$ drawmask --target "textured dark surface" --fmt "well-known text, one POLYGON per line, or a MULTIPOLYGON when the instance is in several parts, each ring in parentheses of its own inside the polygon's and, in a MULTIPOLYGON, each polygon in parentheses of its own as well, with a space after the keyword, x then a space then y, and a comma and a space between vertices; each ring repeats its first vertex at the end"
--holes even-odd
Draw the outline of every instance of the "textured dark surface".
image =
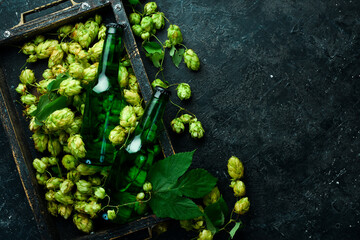
MULTIPOLYGON (((241 239, 358 239, 360 235, 360 181, 359 177, 360 161, 360 112, 359 108, 360 88, 360 2, 354 0, 292 1, 284 0, 242 1, 192 0, 174 1, 156 0, 157 4, 171 22, 180 26, 184 37, 184 44, 197 52, 202 62, 201 70, 196 73, 190 72, 183 63, 177 70, 168 57, 165 63, 165 79, 171 83, 186 82, 192 86, 193 96, 189 102, 181 103, 174 94, 173 101, 184 106, 194 113, 203 124, 206 132, 205 138, 200 141, 192 140, 188 134, 180 135, 170 134, 177 152, 198 149, 194 158, 193 167, 203 167, 219 178, 219 187, 230 207, 234 202, 226 173, 226 161, 232 154, 241 158, 245 166, 245 182, 251 203, 251 210, 244 220, 246 226, 236 238, 241 239)), ((2 239, 37 239, 37 230, 18 177, 7 140, 1 126, 0 137, 0 146, 3 151, 0 158, 1 198, 0 234, 2 239)), ((48 2, 43 0, 29 1, 16 1, 2 0, 0 4, 0 14, 5 20, 1 26, 0 35, 4 29, 17 24, 20 11, 30 9, 48 2)), ((174 226, 160 239, 190 239, 191 234, 187 235, 174 226)), ((175 116, 177 109, 169 105, 165 118, 167 125, 175 116)), ((151 81, 156 72, 148 60, 144 60, 151 81)))

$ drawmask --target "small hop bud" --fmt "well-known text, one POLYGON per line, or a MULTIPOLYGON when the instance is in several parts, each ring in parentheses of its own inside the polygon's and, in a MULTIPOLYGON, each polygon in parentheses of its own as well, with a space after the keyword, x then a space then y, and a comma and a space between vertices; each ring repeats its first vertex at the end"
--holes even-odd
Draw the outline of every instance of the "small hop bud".
POLYGON ((71 154, 76 158, 84 158, 86 154, 85 145, 80 135, 81 134, 77 134, 70 137, 69 136, 68 143, 68 147, 70 151, 71 154))
POLYGON ((71 180, 65 179, 60 185, 60 192, 64 194, 69 193, 72 189, 74 185, 74 184, 71 180))
POLYGON ((93 201, 91 201, 91 202, 85 205, 85 210, 84 208, 85 213, 89 214, 91 218, 97 217, 96 216, 96 215, 101 209, 101 204, 97 203, 93 201))
POLYGON ((59 38, 63 38, 67 36, 72 32, 73 26, 74 25, 65 25, 61 27, 57 30, 57 32, 59 36, 59 38))
POLYGON ((83 201, 87 200, 89 196, 88 194, 81 193, 78 191, 77 190, 74 194, 74 197, 76 200, 83 201))
POLYGON ((38 59, 42 59, 49 58, 54 49, 59 45, 58 41, 56 40, 48 39, 38 44, 35 50, 37 55, 38 59))
POLYGON ((121 112, 120 115, 120 125, 126 129, 133 128, 135 127, 136 123, 136 114, 133 107, 131 106, 125 106, 121 112))
POLYGON ((65 155, 64 155, 62 159, 62 164, 65 168, 65 169, 69 170, 73 170, 76 169, 76 168, 78 164, 78 160, 74 157, 71 155, 67 155, 69 154, 65 155))
POLYGON ((190 70, 197 71, 200 67, 200 61, 196 53, 191 49, 187 49, 184 54, 184 62, 190 70))
MULTIPOLYGON (((178 44, 182 43, 183 39, 182 34, 180 28, 176 25, 170 25, 167 31, 167 35, 171 45, 174 46, 178 44)), ((165 44, 167 44, 166 41, 165 44)))
POLYGON ((54 80, 52 79, 45 80, 47 79, 41 81, 37 83, 36 82, 37 90, 40 94, 46 94, 48 91, 47 87, 49 84, 50 83, 54 80))
POLYGON ((172 45, 169 39, 165 41, 164 46, 166 48, 171 48, 172 46, 172 45))
POLYGON ((245 195, 246 194, 246 190, 244 182, 240 181, 242 180, 237 180, 233 186, 234 196, 239 197, 241 197, 245 195))
POLYGON ((51 68, 53 74, 55 78, 60 74, 62 74, 68 71, 68 69, 64 66, 59 64, 51 68))
POLYGON ((50 190, 54 190, 59 189, 60 185, 63 181, 63 179, 54 177, 53 177, 49 179, 48 180, 46 183, 46 188, 50 190))
POLYGON ((94 186, 100 186, 102 183, 102 181, 100 177, 89 176, 88 181, 94 186))
POLYGON ((42 75, 44 79, 48 80, 50 79, 54 79, 55 77, 53 74, 51 69, 46 69, 43 73, 42 75))
POLYGON ((179 221, 180 223, 181 228, 186 229, 184 230, 189 231, 193 230, 192 221, 190 220, 181 220, 179 221))
POLYGON ((113 210, 108 210, 107 212, 107 216, 109 220, 113 220, 117 217, 116 216, 115 210, 111 209, 113 210))
POLYGON ((143 200, 145 197, 145 193, 143 192, 141 192, 137 194, 136 199, 138 201, 143 200))
POLYGON ((37 172, 36 174, 36 178, 39 185, 46 185, 47 179, 48 181, 48 175, 47 177, 46 173, 40 174, 42 173, 37 172))
POLYGON ((107 29, 105 25, 101 25, 99 29, 98 36, 98 40, 105 39, 106 35, 106 31, 107 29))
POLYGON ((36 47, 37 46, 33 43, 30 42, 26 43, 22 46, 21 50, 23 54, 28 55, 32 55, 36 53, 35 49, 36 47))
POLYGON ((31 84, 35 82, 36 81, 34 72, 30 69, 26 69, 22 70, 22 71, 19 77, 19 78, 22 83, 26 85, 27 84, 31 84))
POLYGON ((151 85, 153 88, 154 89, 158 86, 164 88, 168 88, 168 85, 165 83, 160 79, 155 79, 151 84, 151 85))
POLYGON ((73 198, 73 196, 69 194, 65 194, 60 191, 59 191, 55 193, 55 200, 65 205, 73 204, 74 203, 73 198))
POLYGON ((30 55, 29 56, 26 61, 26 62, 31 63, 33 63, 37 61, 38 60, 37 55, 32 55, 34 54, 30 55))
POLYGON ((59 155, 62 149, 61 145, 58 138, 50 138, 48 142, 48 151, 52 154, 50 155, 55 156, 59 155))
POLYGON ((89 218, 84 214, 78 213, 80 214, 74 214, 73 219, 73 221, 76 226, 79 230, 84 232, 86 233, 90 233, 92 231, 93 227, 93 223, 91 219, 89 218))
POLYGON ((156 12, 157 8, 157 4, 154 2, 147 2, 149 3, 145 4, 144 9, 144 14, 146 15, 150 15, 156 12))
POLYGON ((140 24, 135 24, 137 25, 134 25, 131 27, 134 34, 136 36, 140 37, 143 31, 142 26, 141 28, 140 24))
POLYGON ((58 93, 64 96, 68 97, 79 94, 80 93, 82 88, 79 80, 76 80, 72 78, 70 78, 63 80, 60 84, 60 86, 58 90, 58 93))
POLYGON ((139 119, 143 116, 144 112, 144 108, 140 105, 142 104, 137 105, 133 106, 135 112, 137 117, 137 119, 139 119))
POLYGON ((35 167, 36 171, 40 173, 44 173, 45 172, 47 167, 48 167, 48 165, 40 160, 41 159, 36 158, 33 160, 33 164, 32 162, 34 169, 35 167))
POLYGON ((205 132, 200 121, 199 121, 195 118, 190 122, 189 127, 189 133, 190 133, 192 138, 196 138, 199 139, 203 137, 205 132))
POLYGON ((124 143, 127 135, 126 130, 120 126, 116 126, 113 130, 112 129, 109 135, 109 138, 110 142, 114 145, 119 145, 124 143))
POLYGON ((74 121, 71 123, 69 127, 65 129, 66 132, 71 135, 78 134, 80 131, 80 129, 82 125, 82 118, 80 117, 75 117, 74 121))
POLYGON ((65 52, 67 55, 69 52, 69 43, 66 42, 62 42, 61 41, 60 46, 64 53, 65 52))
POLYGON ((48 212, 49 212, 54 216, 58 216, 58 204, 53 201, 47 203, 47 208, 48 212))
POLYGON ((191 122, 194 118, 194 117, 188 114, 182 114, 179 118, 182 123, 187 124, 191 122))
POLYGON ((98 14, 96 14, 94 18, 94 20, 98 25, 101 24, 102 20, 102 16, 98 14))
POLYGON ((32 117, 31 114, 35 111, 37 110, 37 106, 34 104, 31 105, 25 108, 27 109, 24 110, 24 114, 25 114, 30 117, 32 117))
POLYGON ((47 158, 48 160, 49 165, 54 166, 58 165, 58 159, 55 157, 49 157, 47 158))
POLYGON ((231 178, 235 180, 237 179, 241 179, 243 176, 244 172, 244 168, 242 162, 237 157, 233 156, 228 160, 227 169, 228 167, 228 172, 231 178))
POLYGON ((69 135, 64 131, 60 131, 59 136, 59 140, 61 144, 62 145, 66 145, 67 143, 67 139, 68 141, 69 135))
POLYGON ((102 39, 96 43, 90 48, 89 49, 88 53, 91 61, 95 63, 95 62, 99 62, 102 53, 104 42, 104 40, 102 39))
POLYGON ((140 37, 145 41, 146 40, 150 38, 150 33, 148 32, 145 32, 141 33, 140 37))
POLYGON ((205 229, 203 230, 199 233, 199 235, 198 240, 211 240, 213 239, 213 235, 212 235, 211 231, 210 231, 206 229, 205 229))
POLYGON ((120 66, 118 72, 118 78, 119 84, 121 88, 125 88, 128 84, 128 75, 129 75, 126 67, 122 66, 120 66))
POLYGON ((82 79, 84 74, 84 69, 82 65, 82 64, 76 62, 69 65, 69 72, 70 76, 76 79, 82 79))
POLYGON ((171 126, 173 131, 179 134, 183 132, 184 132, 185 128, 185 126, 182 121, 178 118, 176 118, 171 121, 171 126))
POLYGON ((145 182, 143 186, 143 190, 148 193, 149 192, 152 190, 152 184, 149 182, 145 182))
POLYGON ((202 220, 198 220, 200 221, 196 221, 196 222, 192 224, 192 228, 196 230, 198 230, 204 228, 204 221, 202 220))
POLYGON ((131 91, 126 89, 124 89, 123 93, 125 94, 123 94, 125 101, 126 99, 126 102, 132 105, 139 105, 141 101, 141 99, 140 95, 136 92, 131 91))
POLYGON ((139 84, 138 84, 136 76, 132 74, 129 74, 128 79, 128 86, 130 91, 138 93, 139 91, 139 84))
POLYGON ((71 205, 67 205, 59 204, 58 207, 58 214, 64 218, 64 219, 68 219, 71 215, 73 208, 71 205))
POLYGON ((204 205, 207 206, 217 202, 220 198, 220 192, 218 188, 219 187, 214 187, 211 192, 204 197, 203 200, 204 205))
POLYGON ((153 28, 153 21, 151 17, 147 16, 145 17, 143 17, 141 21, 140 25, 144 33, 145 32, 150 33, 153 28))
POLYGON ((38 35, 38 37, 37 35, 33 41, 35 45, 39 45, 38 44, 45 41, 46 40, 44 36, 42 35, 38 35))
POLYGON ((243 197, 245 198, 242 198, 235 203, 234 210, 235 213, 242 215, 248 212, 248 211, 250 207, 250 203, 248 199, 248 197, 243 197))
POLYGON ((27 89, 25 84, 19 83, 19 84, 15 90, 16 90, 16 92, 22 95, 26 94, 26 91, 27 89))
POLYGON ((95 80, 96 76, 97 76, 97 72, 99 63, 95 63, 89 66, 89 67, 84 69, 84 75, 82 81, 83 84, 87 84, 95 80))
POLYGON ((34 140, 35 149, 40 152, 44 152, 42 151, 46 150, 48 141, 48 137, 47 135, 42 133, 39 130, 32 135, 33 142, 34 140))
POLYGON ((62 108, 64 109, 57 110, 50 114, 45 121, 45 128, 50 132, 54 132, 59 130, 66 129, 74 120, 74 113, 68 108, 62 108))
POLYGON ((37 101, 37 97, 31 94, 25 94, 27 95, 22 95, 20 99, 22 103, 26 104, 27 105, 31 105, 36 103, 37 101))
POLYGON ((76 182, 80 180, 81 176, 81 174, 76 170, 72 170, 68 172, 67 175, 67 179, 68 179, 75 183, 76 182))
POLYGON ((101 187, 96 187, 94 190, 94 196, 99 199, 104 199, 106 195, 105 189, 101 187))
POLYGON ((60 46, 59 44, 52 52, 49 58, 48 65, 49 68, 52 68, 53 66, 61 64, 62 60, 64 56, 64 52, 60 46))
POLYGON ((84 164, 82 163, 78 165, 76 169, 81 175, 85 176, 92 175, 96 173, 101 171, 102 169, 102 167, 101 167, 90 165, 84 164))
POLYGON ((86 194, 90 194, 92 190, 91 188, 92 184, 84 180, 78 180, 80 181, 76 182, 77 190, 81 193, 86 194))
POLYGON ((88 32, 90 36, 90 43, 97 37, 99 29, 99 24, 95 21, 93 21, 95 20, 91 18, 89 19, 85 22, 85 27, 88 32))
POLYGON ((71 42, 70 44, 69 42, 69 51, 68 49, 69 53, 70 53, 74 55, 77 55, 82 49, 82 48, 79 43, 75 42, 71 42))
POLYGON ((180 99, 182 100, 186 100, 190 98, 191 96, 191 89, 189 84, 185 83, 181 83, 177 86, 176 91, 177 89, 177 94, 179 98, 180 99))
POLYGON ((53 190, 49 190, 49 191, 45 193, 45 199, 48 201, 55 201, 55 192, 53 190))
POLYGON ((140 24, 141 20, 141 15, 137 13, 133 12, 135 13, 131 13, 129 16, 129 21, 131 24, 132 25, 140 24))
POLYGON ((155 29, 161 29, 165 26, 165 22, 164 13, 160 12, 158 12, 154 14, 153 13, 152 17, 155 29))

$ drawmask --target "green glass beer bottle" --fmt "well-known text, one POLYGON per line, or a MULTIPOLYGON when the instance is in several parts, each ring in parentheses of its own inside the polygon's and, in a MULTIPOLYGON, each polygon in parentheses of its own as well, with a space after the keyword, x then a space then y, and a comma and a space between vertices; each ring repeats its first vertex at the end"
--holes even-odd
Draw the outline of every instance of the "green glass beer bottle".
POLYGON ((107 34, 104 43, 101 59, 99 63, 97 80, 94 81, 87 86, 85 106, 81 131, 86 150, 86 156, 82 161, 88 164, 95 165, 111 165, 114 160, 115 147, 111 143, 108 138, 110 131, 119 123, 119 114, 126 104, 123 98, 122 90, 118 82, 118 74, 119 64, 123 50, 122 36, 123 28, 120 24, 112 23, 107 25, 107 34))
POLYGON ((112 193, 125 192, 136 192, 145 183, 147 172, 157 154, 161 153, 161 148, 157 143, 158 135, 163 126, 162 118, 164 113, 165 107, 169 99, 170 92, 164 88, 156 87, 151 99, 146 107, 142 117, 128 141, 125 144, 124 148, 119 151, 117 156, 111 169, 110 174, 107 180, 107 186, 112 193))

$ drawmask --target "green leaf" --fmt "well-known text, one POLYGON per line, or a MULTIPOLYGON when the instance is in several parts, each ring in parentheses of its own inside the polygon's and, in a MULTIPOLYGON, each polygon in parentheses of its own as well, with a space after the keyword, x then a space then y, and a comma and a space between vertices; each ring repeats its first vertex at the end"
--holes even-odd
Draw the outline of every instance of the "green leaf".
POLYGON ((179 177, 183 175, 187 170, 190 167, 195 150, 190 152, 177 153, 155 163, 151 168, 148 174, 148 180, 152 183, 154 192, 160 191, 167 190, 172 186, 174 186, 179 177))
POLYGON ((169 53, 170 56, 173 57, 176 50, 176 48, 173 44, 172 46, 169 53))
POLYGON ((215 203, 208 206, 204 209, 205 219, 208 227, 209 226, 210 226, 209 230, 212 231, 213 234, 217 232, 218 231, 217 227, 219 227, 223 225, 225 221, 225 219, 228 214, 228 208, 226 203, 222 197, 220 197, 218 201, 215 203))
POLYGON ((237 231, 242 224, 241 220, 240 222, 236 222, 234 226, 230 232, 229 233, 231 237, 231 239, 233 239, 237 231))
POLYGON ((40 98, 36 111, 35 111, 30 115, 35 116, 37 123, 41 123, 40 125, 42 125, 42 123, 50 114, 55 111, 63 108, 67 106, 68 102, 66 97, 51 93, 47 93, 49 94, 42 95, 40 98))
POLYGON ((200 198, 204 196, 210 192, 214 187, 216 185, 217 179, 218 178, 213 177, 210 173, 203 169, 193 169, 184 174, 184 176, 180 179, 179 180, 177 186, 178 190, 184 195, 188 197, 195 198, 200 198))
POLYGON ((147 52, 147 53, 151 54, 156 53, 162 53, 163 49, 162 51, 162 46, 156 42, 146 42, 143 46, 143 47, 147 52))
POLYGON ((174 64, 178 69, 179 65, 181 62, 182 61, 185 50, 183 49, 179 49, 181 50, 176 50, 173 56, 172 55, 172 60, 174 64))
POLYGON ((71 76, 67 73, 65 74, 59 74, 56 79, 56 80, 53 81, 48 84, 47 88, 49 91, 58 90, 62 81, 67 79, 71 76))
POLYGON ((156 68, 160 68, 161 67, 161 63, 164 57, 164 51, 160 52, 162 53, 155 52, 157 53, 147 54, 145 55, 150 58, 150 59, 153 63, 153 64, 156 68))
POLYGON ((149 203, 149 204, 156 216, 163 218, 169 217, 177 220, 181 220, 192 219, 200 216, 203 214, 200 210, 198 206, 190 199, 181 197, 171 192, 155 193, 149 203))
POLYGON ((129 0, 129 3, 133 5, 139 4, 140 3, 139 0, 129 0))

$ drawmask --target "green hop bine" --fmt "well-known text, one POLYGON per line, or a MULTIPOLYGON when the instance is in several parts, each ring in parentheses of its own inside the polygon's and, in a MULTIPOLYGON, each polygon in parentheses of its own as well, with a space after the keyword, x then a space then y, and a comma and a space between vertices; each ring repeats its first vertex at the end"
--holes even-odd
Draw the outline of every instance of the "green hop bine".
POLYGON ((111 165, 114 159, 114 155, 115 149, 109 139, 110 132, 118 123, 118 114, 124 107, 126 103, 123 97, 121 88, 118 82, 118 72, 121 56, 123 49, 121 36, 124 31, 120 25, 113 23, 108 25, 107 31, 100 63, 99 63, 97 79, 87 85, 86 94, 85 107, 82 127, 80 132, 85 144, 86 152, 86 157, 80 161, 93 165, 111 165))
POLYGON ((164 88, 156 87, 153 96, 148 104, 140 121, 129 140, 125 142, 125 146, 122 150, 118 152, 117 157, 113 165, 109 176, 107 180, 107 186, 111 192, 136 191, 141 188, 145 182, 148 169, 152 164, 156 155, 160 152, 160 148, 156 143, 158 135, 163 126, 162 118, 166 104, 169 98, 170 92, 164 88))

